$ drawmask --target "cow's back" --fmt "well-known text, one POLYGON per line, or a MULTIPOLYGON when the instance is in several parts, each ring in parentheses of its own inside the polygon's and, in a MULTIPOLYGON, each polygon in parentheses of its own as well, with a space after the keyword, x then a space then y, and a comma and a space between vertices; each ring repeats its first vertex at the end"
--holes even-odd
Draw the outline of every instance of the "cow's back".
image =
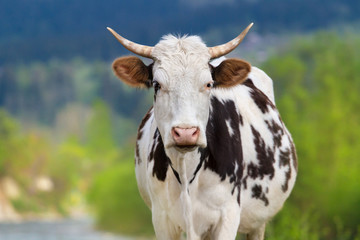
POLYGON ((260 90, 275 104, 275 99, 274 95, 273 82, 271 78, 262 70, 256 67, 252 66, 251 71, 248 76, 248 78, 252 80, 255 86, 260 90))

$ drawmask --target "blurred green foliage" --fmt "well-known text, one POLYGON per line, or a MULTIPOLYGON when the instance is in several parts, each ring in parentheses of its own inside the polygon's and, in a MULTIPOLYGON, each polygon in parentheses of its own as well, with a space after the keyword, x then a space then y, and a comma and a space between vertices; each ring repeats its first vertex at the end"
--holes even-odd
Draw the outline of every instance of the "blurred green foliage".
POLYGON ((263 69, 271 76, 274 81, 277 105, 281 114, 295 141, 299 160, 299 172, 297 182, 293 193, 287 204, 290 205, 275 219, 273 228, 277 240, 282 234, 283 230, 276 225, 288 222, 294 222, 289 227, 298 225, 305 218, 304 225, 296 235, 287 235, 286 239, 353 239, 360 225, 360 160, 360 97, 360 41, 359 37, 350 35, 341 38, 334 34, 322 32, 305 40, 300 39, 277 55, 271 58, 263 65, 263 69), (286 211, 291 211, 293 216, 289 215, 286 211))
POLYGON ((91 108, 94 102, 101 98, 112 109, 114 113, 128 119, 140 120, 142 116, 141 114, 147 110, 148 105, 144 104, 148 102, 149 96, 149 92, 145 91, 138 91, 119 83, 119 81, 112 72, 110 62, 94 61, 90 62, 80 58, 75 58, 70 61, 65 61, 54 59, 44 62, 39 62, 35 61, 28 64, 0 64, 0 106, 6 109, 18 119, 26 126, 33 122, 47 126, 53 126, 57 120, 58 114, 68 106, 74 103, 80 104, 81 106, 91 108))
POLYGON ((151 212, 143 202, 137 189, 137 185, 134 173, 134 163, 132 158, 127 158, 132 160, 130 161, 125 161, 117 164, 99 174, 95 179, 88 195, 90 203, 94 206, 95 213, 97 217, 99 227, 106 230, 114 231, 125 234, 138 235, 136 236, 153 234, 153 229, 151 223, 151 212))
MULTIPOLYGON (((54 191, 49 192, 38 187, 38 179, 44 176, 52 178, 56 177, 47 170, 54 166, 57 153, 53 146, 44 133, 32 131, 27 133, 22 133, 19 128, 19 124, 5 110, 0 110, 0 179, 9 178, 15 180, 18 185, 19 190, 17 190, 18 194, 11 199, 14 206, 19 212, 31 212, 51 211, 55 209, 60 212, 63 211, 61 204, 62 199, 66 196, 66 189, 61 189, 61 186, 54 182, 54 191)), ((70 178, 68 178, 64 175, 62 181, 66 186, 70 178)), ((63 172, 67 174, 67 169, 63 172)))
MULTIPOLYGON (((104 62, 86 62, 80 59, 75 59, 67 63, 55 60, 45 63, 33 63, 29 65, 3 65, 0 77, 0 105, 9 111, 0 110, 0 179, 11 176, 20 186, 20 197, 12 199, 13 205, 20 213, 54 211, 67 214, 78 197, 86 198, 100 228, 132 235, 153 235, 150 210, 143 203, 137 190, 134 169, 134 147, 137 124, 151 102, 151 91, 144 94, 125 87, 111 76, 110 65, 104 62), (36 188, 35 179, 40 176, 48 176, 53 183, 53 191, 41 191, 36 188)), ((283 119, 295 140, 299 161, 299 172, 295 188, 284 208, 267 226, 267 239, 331 239, 340 240, 360 239, 360 111, 360 38, 356 35, 337 36, 336 34, 324 32, 296 39, 264 62, 261 67, 274 81, 276 103, 283 119)))
MULTIPOLYGON (((17 121, 4 110, 0 110, 0 183, 5 178, 10 178, 17 183, 20 193, 11 199, 16 210, 22 213, 43 213, 47 211, 54 211, 63 214, 67 214, 72 202, 70 199, 79 194, 85 195, 95 176, 104 169, 108 169, 119 161, 122 157, 115 141, 115 135, 113 131, 115 122, 107 104, 101 101, 95 101, 92 108, 92 113, 85 125, 80 127, 85 129, 83 134, 69 133, 67 138, 59 142, 52 138, 50 133, 42 129, 21 130, 17 121), (43 177, 49 178, 52 186, 50 190, 43 190, 38 187, 38 180, 43 177)), ((127 131, 136 132, 136 127, 123 118, 124 125, 127 131)), ((122 142, 126 142, 126 134, 122 142)), ((114 118, 118 120, 119 116, 114 118)))

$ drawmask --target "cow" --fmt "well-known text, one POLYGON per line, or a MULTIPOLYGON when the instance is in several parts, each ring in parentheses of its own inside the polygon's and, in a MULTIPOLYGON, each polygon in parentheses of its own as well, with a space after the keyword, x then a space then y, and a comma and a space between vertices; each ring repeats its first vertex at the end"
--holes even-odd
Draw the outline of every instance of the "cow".
POLYGON ((153 60, 150 65, 145 65, 141 59, 135 56, 120 57, 114 61, 112 67, 115 75, 128 85, 138 88, 154 88, 153 105, 143 119, 138 129, 135 153, 135 170, 138 187, 141 197, 152 212, 152 223, 158 240, 176 240, 185 237, 190 240, 210 239, 215 240, 226 240, 235 239, 238 232, 245 233, 248 240, 260 240, 264 238, 265 225, 282 207, 294 185, 297 172, 297 161, 296 152, 292 138, 284 124, 275 105, 272 80, 261 70, 240 59, 232 58, 223 60, 219 65, 211 65, 210 61, 226 55, 238 46, 252 26, 251 23, 239 36, 225 44, 208 48, 199 36, 188 36, 176 37, 172 35, 165 35, 154 47, 141 45, 124 38, 111 29, 107 28, 125 48, 136 54, 153 60))

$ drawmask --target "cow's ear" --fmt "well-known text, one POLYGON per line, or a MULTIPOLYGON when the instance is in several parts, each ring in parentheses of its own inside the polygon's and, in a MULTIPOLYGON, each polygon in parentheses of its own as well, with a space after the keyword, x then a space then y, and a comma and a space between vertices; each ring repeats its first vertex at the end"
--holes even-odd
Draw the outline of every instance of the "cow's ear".
POLYGON ((251 70, 251 66, 248 62, 238 59, 226 59, 218 66, 214 68, 213 69, 213 78, 217 87, 229 87, 234 86, 234 85, 243 83, 247 78, 248 75, 251 70))
POLYGON ((152 71, 151 67, 146 66, 138 57, 132 56, 127 56, 125 57, 118 58, 113 62, 112 67, 114 72, 117 77, 127 84, 133 87, 145 87, 149 88, 151 85, 151 81, 152 71))

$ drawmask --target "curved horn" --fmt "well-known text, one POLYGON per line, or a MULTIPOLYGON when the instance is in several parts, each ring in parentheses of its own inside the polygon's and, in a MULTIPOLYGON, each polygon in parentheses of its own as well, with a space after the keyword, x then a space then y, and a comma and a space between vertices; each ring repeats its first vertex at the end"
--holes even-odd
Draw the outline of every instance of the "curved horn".
POLYGON ((210 47, 208 48, 211 55, 211 59, 217 58, 223 56, 227 54, 233 50, 240 44, 251 27, 252 27, 253 23, 252 23, 247 26, 247 27, 241 34, 232 40, 224 44, 213 47, 210 47))
POLYGON ((142 45, 135 43, 124 38, 118 34, 112 29, 108 27, 107 28, 114 36, 125 48, 134 53, 147 58, 152 58, 152 53, 153 47, 142 45))

